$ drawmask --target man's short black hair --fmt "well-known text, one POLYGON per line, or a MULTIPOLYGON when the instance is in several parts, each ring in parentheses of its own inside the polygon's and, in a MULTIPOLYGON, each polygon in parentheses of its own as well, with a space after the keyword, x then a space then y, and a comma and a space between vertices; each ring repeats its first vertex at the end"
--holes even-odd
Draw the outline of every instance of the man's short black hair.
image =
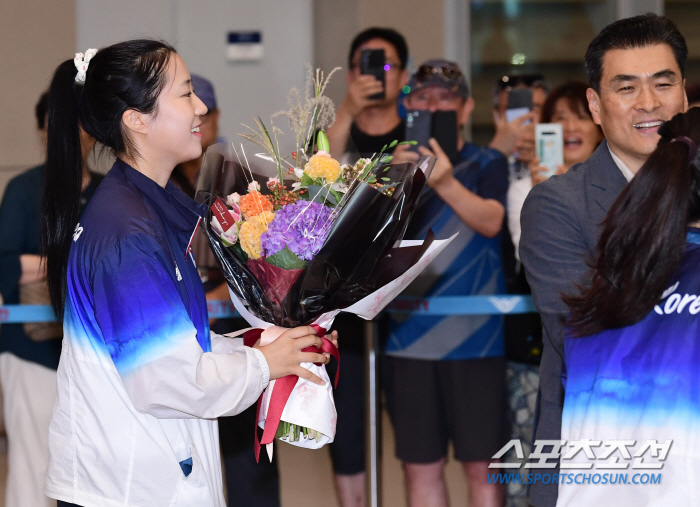
POLYGON ((688 49, 684 38, 672 21, 665 17, 650 13, 643 15, 622 19, 608 25, 597 35, 588 47, 585 57, 585 67, 590 87, 599 93, 602 76, 602 64, 605 53, 611 50, 640 48, 660 44, 667 44, 672 50, 681 71, 681 77, 685 76, 688 49))
POLYGON ((43 130, 46 125, 46 118, 48 113, 49 97, 48 92, 44 92, 40 97, 35 107, 35 113, 37 124, 39 130, 43 130))
POLYGON ((351 45, 348 60, 350 70, 353 66, 352 58, 355 52, 361 45, 372 39, 381 39, 393 45, 397 53, 401 69, 405 69, 407 64, 408 56, 408 48, 404 37, 398 32, 389 28, 372 27, 361 32, 355 37, 351 45))

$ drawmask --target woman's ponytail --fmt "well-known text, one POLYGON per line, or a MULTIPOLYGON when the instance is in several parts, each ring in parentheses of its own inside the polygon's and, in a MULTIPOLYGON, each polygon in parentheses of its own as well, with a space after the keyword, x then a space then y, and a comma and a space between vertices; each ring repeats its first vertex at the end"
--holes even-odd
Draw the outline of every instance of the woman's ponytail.
POLYGON ((46 170, 43 193, 41 244, 41 254, 46 260, 47 278, 52 305, 57 317, 62 320, 67 287, 66 274, 72 235, 78 220, 79 204, 83 178, 83 165, 80 138, 79 115, 79 98, 81 85, 76 83, 75 78, 77 72, 73 60, 67 60, 58 67, 53 77, 49 91, 48 132, 46 170))
POLYGON ((579 295, 563 296, 571 310, 569 323, 573 336, 587 336, 608 329, 624 327, 641 321, 657 304, 683 259, 685 249, 687 224, 700 219, 700 171, 697 166, 693 145, 700 140, 700 109, 692 109, 689 113, 677 115, 660 128, 661 139, 656 149, 614 203, 602 225, 603 229, 598 244, 598 257, 592 265, 591 284, 581 289, 579 295))
POLYGON ((55 72, 49 91, 49 108, 47 162, 43 202, 41 252, 46 259, 48 284, 52 305, 58 317, 62 319, 67 291, 67 270, 72 236, 79 218, 79 203, 83 177, 83 166, 80 133, 81 128, 103 145, 111 149, 116 156, 136 158, 138 154, 122 123, 123 113, 130 109, 146 114, 156 114, 159 95, 167 79, 167 70, 174 48, 165 42, 146 39, 137 39, 114 44, 96 51, 88 50, 84 56, 85 67, 79 61, 69 60, 61 64, 55 72), (80 83, 76 83, 77 65, 81 65, 80 83))

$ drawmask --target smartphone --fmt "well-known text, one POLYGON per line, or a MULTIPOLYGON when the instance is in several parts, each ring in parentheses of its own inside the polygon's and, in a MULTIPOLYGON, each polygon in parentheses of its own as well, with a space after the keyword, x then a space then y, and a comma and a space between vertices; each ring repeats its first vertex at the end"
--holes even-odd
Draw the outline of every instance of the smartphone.
POLYGON ((429 110, 407 110, 406 117, 406 122, 405 139, 408 141, 415 141, 418 144, 409 146, 410 151, 418 152, 418 146, 429 147, 429 140, 431 136, 432 116, 429 110))
MULTIPOLYGON (((365 75, 366 74, 372 75, 381 82, 384 87, 385 81, 385 53, 383 49, 362 49, 360 56, 360 66, 361 74, 365 75)), ((385 97, 385 93, 383 89, 381 92, 368 97, 369 99, 376 100, 383 100, 385 97)))
POLYGON ((457 114, 455 110, 445 111, 439 110, 432 113, 431 135, 438 143, 453 164, 457 161, 458 154, 457 147, 458 126, 457 125, 457 114))
POLYGON ((563 154, 563 125, 555 123, 549 123, 547 124, 536 124, 535 129, 536 155, 540 160, 540 165, 548 169, 548 173, 543 173, 546 177, 550 177, 556 173, 558 166, 564 163, 563 154))
POLYGON ((532 90, 527 88, 520 89, 512 89, 508 91, 508 98, 507 107, 505 112, 506 120, 509 123, 529 113, 532 109, 532 90))
POLYGON ((405 139, 409 141, 416 141, 417 145, 413 145, 408 148, 412 151, 418 152, 418 146, 423 146, 430 149, 429 140, 431 137, 436 139, 440 146, 449 158, 452 163, 456 162, 458 156, 457 145, 457 138, 458 134, 457 123, 457 116, 456 111, 436 111, 432 113, 427 110, 407 110, 406 123, 405 139))

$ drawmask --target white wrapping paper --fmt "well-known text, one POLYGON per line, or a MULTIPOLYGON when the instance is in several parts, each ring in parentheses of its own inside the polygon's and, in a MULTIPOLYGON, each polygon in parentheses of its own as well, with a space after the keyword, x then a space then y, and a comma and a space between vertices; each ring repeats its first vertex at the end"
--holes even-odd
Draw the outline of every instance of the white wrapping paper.
MULTIPOLYGON (((300 365, 311 371, 325 381, 325 385, 321 386, 300 378, 297 382, 282 413, 281 420, 290 423, 320 431, 323 435, 320 440, 303 438, 290 444, 315 450, 334 440, 337 418, 332 391, 332 384, 324 366, 317 366, 312 363, 303 363, 300 365)), ((435 240, 414 266, 396 279, 349 307, 341 310, 336 310, 321 315, 314 323, 325 329, 330 329, 335 318, 341 311, 355 314, 367 320, 371 320, 378 314, 418 276, 427 266, 458 234, 444 240, 435 240)), ((229 290, 234 306, 240 314, 251 326, 265 330, 261 337, 261 345, 270 343, 286 330, 263 321, 250 313, 239 299, 229 290)), ((276 381, 272 380, 263 394, 263 401, 258 421, 260 427, 264 429, 271 395, 276 381)), ((400 243, 400 247, 421 245, 423 241, 409 241, 405 240, 400 243)), ((272 460, 272 445, 266 447, 272 460)), ((339 337, 340 350, 342 351, 342 336, 339 337)))

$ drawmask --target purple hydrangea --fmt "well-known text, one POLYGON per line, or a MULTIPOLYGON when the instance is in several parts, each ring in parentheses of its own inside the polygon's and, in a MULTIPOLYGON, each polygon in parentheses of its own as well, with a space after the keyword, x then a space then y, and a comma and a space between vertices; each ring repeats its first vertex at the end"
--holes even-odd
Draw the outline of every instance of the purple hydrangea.
POLYGON ((280 209, 266 231, 261 237, 262 256, 268 257, 287 247, 302 260, 312 260, 324 244, 330 229, 332 209, 317 202, 299 200, 280 209))

